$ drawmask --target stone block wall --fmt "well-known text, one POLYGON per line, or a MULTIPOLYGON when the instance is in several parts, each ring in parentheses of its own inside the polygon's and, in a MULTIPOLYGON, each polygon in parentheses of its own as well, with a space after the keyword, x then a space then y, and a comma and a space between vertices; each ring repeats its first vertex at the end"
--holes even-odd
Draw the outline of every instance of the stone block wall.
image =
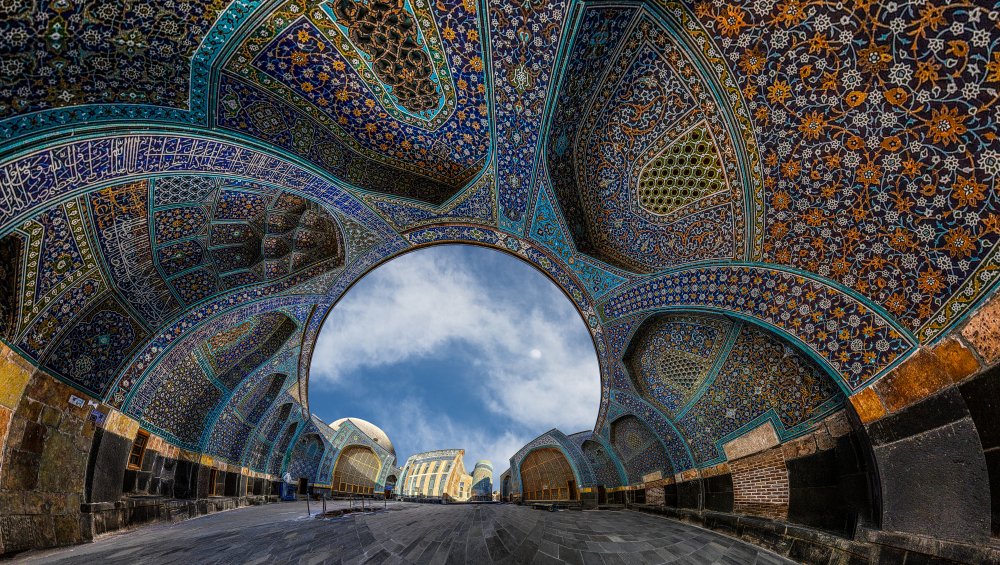
POLYGON ((1000 297, 996 297, 977 310, 939 342, 921 348, 880 380, 853 395, 850 399, 870 439, 878 465, 881 488, 881 511, 876 526, 885 531, 981 545, 995 542, 1000 530, 1000 371, 1000 297))
POLYGON ((274 478, 209 459, 201 454, 181 451, 153 433, 150 437, 139 469, 128 469, 128 457, 140 425, 136 421, 42 372, 0 343, 0 526, 0 558, 27 550, 74 544, 91 540, 97 535, 151 521, 174 521, 245 505, 274 501, 274 478), (225 496, 209 497, 209 475, 214 467, 225 483, 225 496), (99 411, 104 421, 99 426, 91 415, 99 411), (247 483, 253 485, 247 495, 247 483))
POLYGON ((3 447, 0 457, 0 555, 38 547, 72 544, 80 541, 80 508, 84 491, 84 478, 90 445, 96 426, 88 420, 89 407, 70 404, 70 396, 90 400, 86 396, 38 371, 9 349, 0 344, 0 443, 3 447))

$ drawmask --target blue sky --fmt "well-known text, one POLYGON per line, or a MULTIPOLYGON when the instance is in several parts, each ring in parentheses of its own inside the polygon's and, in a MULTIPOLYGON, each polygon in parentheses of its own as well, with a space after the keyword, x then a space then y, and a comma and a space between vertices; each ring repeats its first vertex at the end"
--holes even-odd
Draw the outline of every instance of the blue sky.
POLYGON ((598 364, 589 332, 569 299, 543 274, 515 257, 491 249, 461 245, 446 245, 417 250, 382 265, 356 284, 332 310, 319 336, 310 373, 310 409, 327 423, 348 415, 365 419, 381 427, 394 443, 400 466, 410 454, 434 449, 463 448, 469 473, 478 459, 492 459, 496 477, 509 467, 509 457, 527 442, 555 426, 569 434, 594 427, 600 396, 598 364))

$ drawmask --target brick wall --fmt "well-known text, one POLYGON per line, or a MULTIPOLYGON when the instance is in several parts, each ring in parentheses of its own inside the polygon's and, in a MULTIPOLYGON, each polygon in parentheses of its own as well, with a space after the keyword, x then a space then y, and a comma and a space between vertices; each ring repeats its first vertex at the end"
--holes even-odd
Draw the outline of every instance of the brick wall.
POLYGON ((787 518, 789 498, 789 481, 783 453, 779 446, 765 451, 729 462, 732 475, 734 498, 734 512, 783 520, 787 518))

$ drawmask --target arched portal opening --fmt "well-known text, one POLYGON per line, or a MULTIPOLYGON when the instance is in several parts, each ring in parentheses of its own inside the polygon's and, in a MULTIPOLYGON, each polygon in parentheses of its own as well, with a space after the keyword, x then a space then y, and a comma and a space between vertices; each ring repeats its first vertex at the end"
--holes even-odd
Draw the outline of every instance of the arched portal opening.
POLYGON ((334 492, 345 494, 360 494, 369 495, 374 494, 375 487, 377 482, 381 465, 378 457, 372 449, 366 446, 353 445, 344 449, 338 460, 333 474, 332 487, 334 492))
POLYGON ((578 500, 578 493, 575 475, 567 459, 557 448, 541 448, 530 453, 523 461, 520 468, 522 483, 522 498, 526 501, 551 500, 578 500))
MULTIPOLYGON (((524 439, 557 426, 592 429, 600 404, 600 370, 592 333, 581 317, 579 305, 553 279, 527 256, 486 246, 449 243, 423 246, 380 264, 352 286, 328 312, 311 355, 309 378, 309 409, 324 421, 348 414, 376 422, 395 443, 396 465, 404 466, 409 456, 442 449, 466 449, 464 461, 488 460, 494 463, 510 459, 510 448, 502 442, 507 430, 524 439), (417 426, 438 430, 456 430, 455 437, 417 436, 411 432, 417 426), (463 438, 483 438, 475 452, 463 438)), ((481 484, 483 499, 492 497, 493 467, 484 467, 479 477, 459 477, 457 489, 468 493, 473 484, 481 484)), ((412 472, 400 475, 400 492, 409 491, 412 472)))

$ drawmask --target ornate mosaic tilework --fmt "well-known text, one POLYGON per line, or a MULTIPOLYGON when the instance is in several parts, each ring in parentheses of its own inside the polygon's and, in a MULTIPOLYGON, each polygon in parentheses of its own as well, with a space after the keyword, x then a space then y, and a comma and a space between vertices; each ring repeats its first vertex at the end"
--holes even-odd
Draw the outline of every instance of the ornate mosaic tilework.
MULTIPOLYGON (((332 207, 340 208, 350 197, 327 181, 287 161, 255 150, 225 142, 187 136, 155 135, 125 135, 91 140, 76 141, 36 151, 0 164, 0 224, 9 230, 12 220, 50 201, 100 183, 112 183, 142 173, 149 175, 164 174, 205 174, 232 175, 297 190, 320 199, 332 207)), ((354 204, 357 219, 368 226, 376 218, 370 213, 366 214, 354 204)), ((376 219, 373 229, 384 229, 376 219)))
MULTIPOLYGON (((298 349, 286 352, 285 357, 275 356, 283 343, 298 344, 283 328, 289 327, 294 331, 299 321, 304 320, 309 310, 289 304, 279 311, 268 309, 257 311, 265 303, 257 303, 229 312, 183 334, 183 339, 166 353, 136 387, 130 401, 121 408, 125 413, 150 424, 170 437, 174 437, 188 449, 196 449, 209 445, 218 453, 230 453, 244 444, 232 439, 233 434, 242 434, 242 427, 253 427, 238 410, 239 399, 249 393, 237 386, 246 378, 259 384, 263 377, 275 372, 275 367, 294 368, 298 349), (166 399, 169 394, 185 395, 183 415, 175 414, 166 399), (178 370, 188 375, 180 389, 173 384, 178 370), (229 423, 220 427, 211 425, 217 416, 229 423), (271 358, 275 359, 273 363, 264 365, 271 358)), ((146 341, 148 348, 158 340, 146 341)))
POLYGON ((651 429, 663 444, 673 472, 677 473, 693 468, 695 464, 687 443, 675 426, 658 410, 639 396, 621 390, 613 389, 610 394, 609 399, 604 404, 606 408, 603 421, 601 422, 598 435, 609 444, 611 440, 610 423, 623 416, 630 415, 637 417, 651 429))
POLYGON ((178 207, 155 211, 154 219, 154 227, 158 242, 162 243, 193 236, 202 235, 206 228, 209 219, 206 210, 199 206, 188 206, 186 207, 178 207))
POLYGON ((146 180, 134 183, 113 186, 91 193, 88 198, 91 219, 97 242, 111 282, 120 294, 139 315, 147 327, 157 327, 179 312, 181 306, 154 265, 148 216, 149 204, 149 187, 146 180))
POLYGON ((493 135, 495 140, 500 213, 499 224, 501 228, 519 235, 524 232, 534 172, 535 155, 540 137, 547 91, 569 3, 561 0, 529 3, 512 3, 505 0, 491 0, 487 3, 492 53, 492 80, 494 100, 493 135))
POLYGON ((736 82, 752 111, 763 150, 768 206, 765 259, 830 277, 883 305, 925 344, 934 339, 994 285, 997 274, 995 249, 1000 233, 996 212, 1000 157, 995 142, 998 132, 997 98, 999 29, 990 15, 1000 7, 996 2, 962 3, 932 0, 926 2, 868 3, 856 7, 810 1, 698 3, 697 19, 708 29, 734 69, 736 82))
POLYGON ((433 122, 438 113, 454 109, 454 88, 442 55, 438 30, 429 6, 425 2, 371 3, 350 0, 325 4, 322 9, 335 23, 341 33, 336 44, 339 50, 356 65, 355 70, 376 94, 386 109, 396 108, 394 114, 403 114, 415 122, 433 122))
POLYGON ((205 448, 205 452, 232 464, 239 464, 243 450, 249 441, 253 429, 251 425, 239 417, 235 411, 225 409, 217 418, 212 428, 212 436, 205 448))
POLYGON ((699 124, 678 138, 673 140, 650 160, 640 160, 637 192, 640 207, 656 215, 667 216, 706 197, 725 191, 724 167, 707 127, 699 124))
POLYGON ((622 486, 626 480, 620 473, 613 456, 606 447, 596 440, 587 440, 582 443, 581 448, 584 455, 594 472, 596 483, 609 488, 622 486))
POLYGON ((322 167, 337 178, 362 188, 393 194, 411 196, 444 194, 449 191, 434 182, 413 172, 374 165, 351 149, 348 145, 317 121, 276 99, 261 90, 223 73, 220 86, 220 105, 217 119, 219 126, 248 134, 299 155, 322 167))
MULTIPOLYGON (((297 442, 272 450, 290 422, 306 433, 299 405, 283 415, 266 441, 279 400, 265 382, 275 358, 299 354, 270 342, 283 332, 257 334, 267 353, 243 351, 218 367, 184 336, 205 336, 281 307, 301 330, 302 353, 285 367, 302 397, 321 312, 371 267, 411 246, 456 240, 507 249, 542 269, 571 297, 592 328, 602 368, 602 410, 595 442, 609 438, 610 420, 632 413, 662 438, 676 470, 694 465, 681 437, 661 412, 679 415, 700 465, 717 459, 719 441, 766 417, 788 438, 807 428, 841 393, 815 376, 830 368, 845 392, 867 386, 918 345, 938 339, 996 286, 999 230, 996 218, 998 45, 997 4, 927 2, 846 6, 803 0, 682 4, 488 3, 486 15, 472 2, 409 0, 389 6, 307 0, 274 2, 256 13, 257 0, 235 0, 230 6, 93 2, 1 5, 0 86, 0 136, 9 141, 0 169, 0 337, 65 380, 134 414, 153 406, 149 426, 179 444, 208 449, 226 460, 253 459, 258 470, 282 464, 297 442), (670 344, 684 359, 645 365, 670 373, 669 386, 635 387, 621 359, 643 314, 686 308, 755 320, 801 342, 816 364, 767 334, 761 349, 785 356, 768 364, 769 378, 786 379, 750 402, 751 383, 736 368, 713 379, 682 345, 709 342, 701 338, 670 344), (77 124, 103 120, 145 129, 153 122, 202 128, 194 135, 114 134, 88 140, 77 124), (409 68, 397 73, 377 35, 392 26, 406 42, 409 68), (179 376, 183 416, 164 388, 183 358, 195 367, 179 376), (679 268, 640 280, 579 253, 592 253, 639 271, 679 268), (635 226, 678 226, 676 244, 644 237, 635 226), (488 162, 491 138, 496 145, 495 170, 445 205, 488 162), (358 193, 355 187, 425 199, 437 208, 358 193), (682 267, 683 260, 733 258, 755 263, 682 267), (482 52, 480 17, 490 28, 490 53, 482 52), (321 249, 329 233, 343 233, 336 250, 321 249), (49 129, 52 142, 17 135, 49 129)), ((737 323, 740 338, 756 327, 737 323)), ((684 338, 679 327, 662 337, 684 338)))
POLYGON ((264 341, 248 344, 253 345, 242 359, 216 378, 228 388, 233 388, 251 371, 272 356, 283 346, 290 342, 297 328, 291 320, 287 318, 271 327, 264 341))
POLYGON ((678 418, 677 423, 688 440, 697 463, 701 465, 711 465, 725 458, 721 445, 745 429, 755 427, 765 418, 772 422, 781 439, 787 440, 812 430, 812 425, 843 406, 845 397, 830 377, 817 364, 780 338, 752 324, 741 323, 739 334, 717 376, 688 410, 678 418))
POLYGON ((292 403, 286 401, 279 406, 273 414, 269 423, 264 430, 262 434, 265 439, 269 441, 274 441, 277 437, 278 433, 291 414, 292 403))
POLYGON ((6 38, 0 46, 0 101, 0 119, 44 109, 96 103, 137 103, 184 108, 188 100, 190 59, 201 40, 226 3, 220 0, 205 2, 156 2, 102 0, 83 3, 65 1, 37 2, 16 0, 5 4, 1 13, 6 38))
POLYGON ((438 209, 416 203, 381 197, 374 195, 364 195, 363 200, 380 214, 392 227, 401 232, 433 223, 456 222, 466 222, 492 225, 496 224, 496 196, 494 190, 494 178, 492 171, 488 171, 461 195, 449 204, 438 209))
POLYGON ((116 375, 131 353, 141 345, 148 335, 144 327, 135 320, 116 299, 109 297, 74 323, 72 327, 44 359, 43 364, 87 390, 96 391, 102 390, 116 375))
POLYGON ((913 347, 908 337, 877 311, 833 286, 801 275, 764 267, 739 266, 727 267, 720 266, 691 269, 658 276, 612 296, 603 304, 603 313, 609 320, 625 315, 672 307, 711 308, 753 318, 796 337, 841 376, 844 386, 855 391, 880 374, 913 347))
POLYGON ((643 482, 643 476, 658 472, 663 476, 669 476, 673 474, 673 469, 662 444, 653 431, 635 416, 627 415, 613 421, 610 426, 610 444, 616 451, 626 471, 628 484, 638 484, 643 482))
MULTIPOLYGON (((208 103, 213 63, 233 33, 248 19, 263 0, 230 0, 223 10, 220 5, 219 14, 201 40, 190 60, 190 79, 188 87, 188 111, 168 106, 137 103, 92 104, 60 107, 23 114, 17 114, 0 122, 0 137, 7 139, 42 131, 80 124, 92 124, 103 121, 128 121, 145 120, 161 122, 177 122, 187 124, 204 124, 208 118, 208 103)), ((161 30, 143 30, 158 34, 161 30)), ((118 46, 111 46, 112 51, 118 46)))
POLYGON ((7 282, 14 292, 7 297, 11 308, 9 314, 11 321, 6 333, 12 341, 20 338, 19 345, 31 355, 40 356, 45 349, 51 346, 58 332, 66 328, 59 320, 77 314, 104 289, 104 284, 98 269, 97 255, 93 251, 85 230, 85 217, 78 202, 72 201, 60 206, 55 206, 24 222, 16 230, 2 239, 10 252, 18 256, 9 265, 19 265, 18 270, 11 270, 7 282))
POLYGON ((267 472, 273 475, 281 475, 281 471, 284 466, 288 451, 299 429, 299 422, 292 422, 286 427, 284 432, 278 440, 274 443, 269 461, 268 460, 267 472))
POLYGON ((211 409, 208 418, 215 421, 207 425, 201 439, 201 444, 206 452, 234 464, 240 464, 243 454, 251 444, 258 444, 254 430, 271 408, 282 391, 282 387, 287 377, 283 374, 276 374, 274 370, 293 366, 296 349, 282 351, 271 361, 248 375, 238 387, 211 409))
POLYGON ((257 424, 261 419, 266 411, 282 391, 288 378, 286 374, 276 373, 267 376, 262 382, 248 383, 242 386, 244 392, 238 401, 238 408, 246 421, 252 424, 257 424))
POLYGON ((566 83, 562 88, 549 135, 548 160, 558 194, 577 245, 584 252, 636 271, 648 272, 695 260, 743 258, 745 252, 744 178, 751 165, 744 161, 738 136, 753 141, 748 129, 735 134, 720 109, 725 105, 721 86, 728 78, 712 75, 696 60, 701 54, 694 39, 676 33, 676 24, 663 24, 643 9, 638 21, 629 25, 632 13, 609 8, 609 21, 584 13, 582 29, 565 71, 566 83), (723 181, 717 189, 694 199, 688 194, 684 207, 671 209, 665 216, 661 207, 655 214, 639 206, 641 196, 637 180, 657 156, 696 132, 705 141, 703 154, 721 156, 723 181), (610 36, 623 42, 617 49, 610 36), (663 25, 674 25, 670 33, 663 25))
POLYGON ((149 384, 129 407, 128 414, 141 420, 162 434, 175 439, 185 447, 197 449, 206 426, 209 412, 223 398, 223 391, 209 379, 192 354, 174 356, 157 367, 163 376, 156 381, 156 386, 149 384))
MULTIPOLYGON (((326 446, 322 436, 315 432, 309 431, 299 437, 291 449, 285 471, 295 478, 306 477, 310 483, 318 483, 320 464, 326 452, 326 446)), ((315 430, 315 425, 310 422, 306 425, 306 430, 315 430)))
POLYGON ((687 404, 703 384, 711 377, 720 357, 728 354, 727 345, 733 328, 730 321, 720 316, 706 316, 686 314, 668 314, 652 318, 644 323, 634 337, 625 361, 636 387, 646 399, 650 400, 667 415, 676 419, 677 412, 687 404))
POLYGON ((562 220, 552 203, 545 181, 541 181, 541 187, 538 191, 538 199, 535 205, 533 217, 528 234, 529 238, 545 246, 568 266, 586 286, 589 293, 593 298, 598 299, 609 291, 625 282, 627 278, 611 269, 607 269, 577 253, 566 231, 562 220))
MULTIPOLYGON (((382 177, 392 180, 391 168, 418 174, 409 185, 398 183, 392 193, 440 204, 482 168, 489 145, 483 59, 475 4, 467 2, 429 2, 415 0, 393 5, 293 0, 276 9, 242 43, 226 65, 227 72, 273 93, 274 98, 248 103, 234 96, 234 90, 220 98, 220 114, 246 108, 249 121, 228 124, 267 138, 292 125, 287 112, 275 107, 287 103, 310 117, 310 121, 296 120, 298 131, 292 131, 293 144, 307 146, 317 127, 368 159, 365 167, 388 167, 382 177), (413 40, 390 52, 385 51, 396 38, 413 40), (369 26, 351 18, 370 19, 369 26)), ((386 192, 375 183, 363 187, 386 192)))
POLYGON ((93 277, 86 278, 68 290, 51 303, 33 323, 30 327, 24 330, 17 344, 20 350, 36 358, 41 358, 45 350, 53 346, 59 334, 67 330, 64 319, 75 319, 80 316, 87 306, 96 302, 106 290, 103 279, 95 272, 93 277))

